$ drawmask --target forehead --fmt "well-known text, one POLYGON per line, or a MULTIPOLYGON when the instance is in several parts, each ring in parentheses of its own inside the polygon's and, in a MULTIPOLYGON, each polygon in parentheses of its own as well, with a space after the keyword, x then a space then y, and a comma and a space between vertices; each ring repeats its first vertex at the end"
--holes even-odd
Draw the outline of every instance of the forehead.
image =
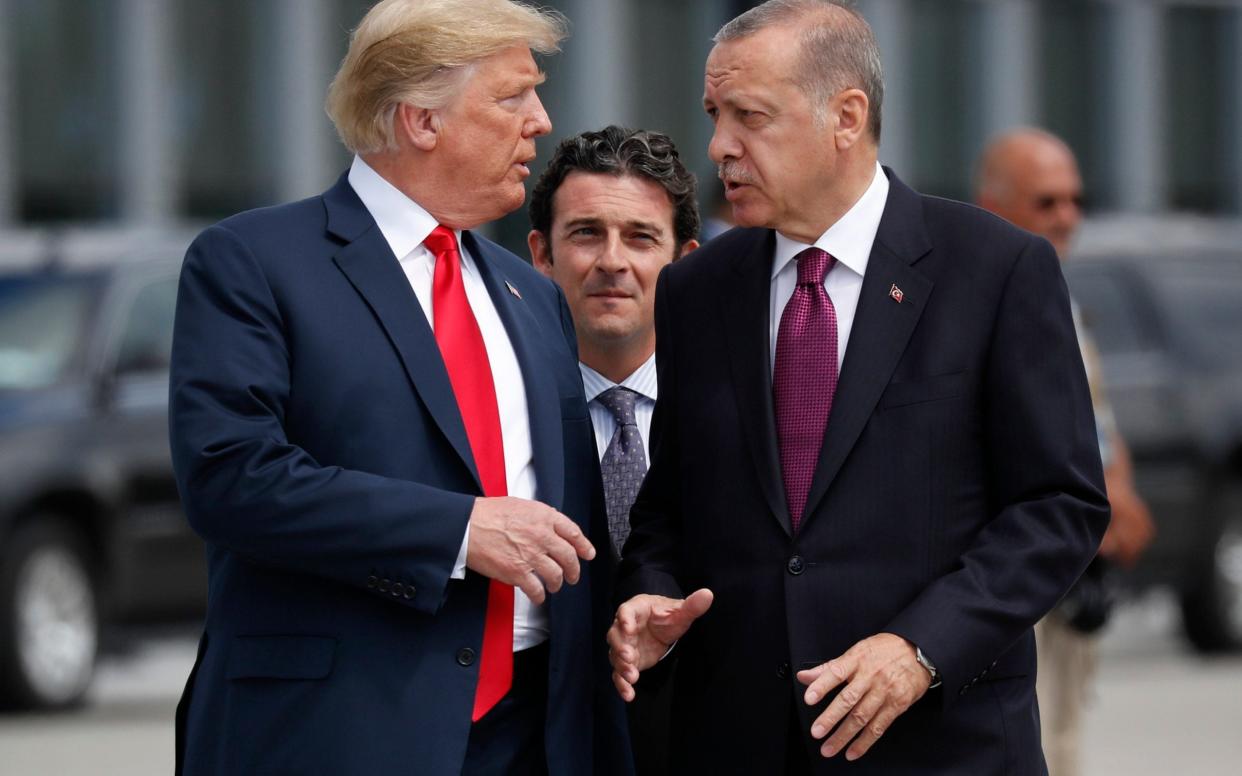
POLYGON ((640 222, 671 229, 674 215, 674 208, 671 198, 662 186, 647 178, 630 174, 612 174, 575 171, 568 174, 554 194, 554 219, 557 224, 578 220, 589 220, 618 223, 640 222))
POLYGON ((476 62, 471 84, 476 87, 493 88, 508 86, 531 85, 541 83, 544 79, 529 49, 523 45, 515 45, 476 62))
POLYGON ((744 37, 719 43, 714 46, 708 57, 705 70, 705 89, 709 95, 714 92, 726 92, 740 88, 761 89, 790 81, 799 47, 797 31, 789 26, 778 25, 763 29, 744 37))

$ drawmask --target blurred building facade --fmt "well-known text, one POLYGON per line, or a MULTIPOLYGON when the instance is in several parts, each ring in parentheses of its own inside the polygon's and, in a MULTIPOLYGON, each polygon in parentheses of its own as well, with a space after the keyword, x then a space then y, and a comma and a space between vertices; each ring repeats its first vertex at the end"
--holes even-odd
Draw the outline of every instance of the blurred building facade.
MULTIPOLYGON (((239 210, 310 195, 328 187, 349 161, 321 107, 326 87, 347 45, 348 32, 371 4, 368 0, 0 0, 0 229, 82 222, 150 226, 209 221, 239 210)), ((887 85, 881 158, 918 189, 960 199, 968 198, 971 160, 991 133, 1018 123, 1038 123, 1067 138, 1081 157, 1092 210, 1136 213, 1183 210, 1242 216, 1242 0, 859 0, 859 6, 877 32, 885 63, 887 85)), ((705 153, 711 127, 700 108, 703 62, 719 24, 753 4, 739 0, 554 0, 573 25, 563 53, 544 62, 549 78, 542 92, 555 132, 539 144, 544 160, 557 138, 611 122, 660 129, 672 135, 701 179, 709 207, 715 172, 705 153)), ((518 248, 528 227, 523 212, 496 226, 496 237, 518 248)))

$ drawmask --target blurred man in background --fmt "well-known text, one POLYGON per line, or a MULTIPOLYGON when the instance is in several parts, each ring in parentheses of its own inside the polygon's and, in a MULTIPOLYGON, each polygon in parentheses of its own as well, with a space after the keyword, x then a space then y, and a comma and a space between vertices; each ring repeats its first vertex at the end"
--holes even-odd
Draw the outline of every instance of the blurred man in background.
MULTIPOLYGON (((629 513, 649 461, 649 433, 657 392, 655 361, 654 297, 656 278, 663 267, 696 248, 699 225, 695 178, 684 166, 671 139, 661 133, 612 127, 585 133, 563 140, 533 190, 530 208, 532 227, 527 239, 535 267, 558 283, 566 295, 577 333, 581 369, 602 469, 612 551, 619 558, 629 531, 629 513)), ((669 773, 668 752, 671 698, 667 676, 654 676, 644 685, 644 694, 628 707, 634 758, 639 774, 650 776, 669 773)))
MULTIPOLYGON (((1090 385, 1112 518, 1096 560, 1072 591, 1036 628, 1039 668, 1037 685, 1043 741, 1051 776, 1074 776, 1079 773, 1083 709, 1094 674, 1098 632, 1107 617, 1112 598, 1107 563, 1131 567, 1152 539, 1154 528, 1148 509, 1134 487, 1128 449, 1117 430, 1101 378, 1097 352, 1076 314, 1076 326, 1090 385)), ((1082 182, 1074 154, 1060 138, 1037 128, 1018 128, 994 137, 980 156, 976 179, 976 202, 1022 228, 1047 238, 1065 261, 1082 217, 1082 182)))
POLYGON ((627 751, 621 707, 607 687, 603 638, 612 566, 600 487, 569 311, 558 288, 516 256, 470 231, 522 206, 536 139, 552 128, 535 89, 544 80, 531 52, 554 53, 566 29, 561 16, 504 0, 384 0, 363 18, 329 92, 328 111, 354 160, 350 171, 320 197, 234 216, 203 232, 188 251, 181 279, 172 361, 171 420, 174 464, 188 519, 209 544, 210 602, 199 655, 178 711, 178 769, 185 774, 316 773, 363 776, 403 773, 579 776, 595 772, 594 754, 609 744, 627 751))

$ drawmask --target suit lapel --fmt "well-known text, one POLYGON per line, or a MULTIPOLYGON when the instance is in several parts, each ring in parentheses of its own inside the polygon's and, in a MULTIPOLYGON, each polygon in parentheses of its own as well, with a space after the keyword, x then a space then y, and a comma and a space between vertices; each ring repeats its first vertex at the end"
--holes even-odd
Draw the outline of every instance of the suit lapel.
POLYGON ((328 214, 328 230, 346 242, 334 257, 334 262, 371 308, 397 352, 411 383, 437 425, 472 476, 481 494, 482 489, 458 406, 432 330, 406 277, 383 235, 343 176, 323 197, 328 214))
POLYGON ((540 500, 558 509, 562 507, 564 492, 564 459, 559 394, 547 349, 541 340, 539 324, 525 301, 518 297, 522 289, 501 274, 498 263, 493 257, 494 248, 476 238, 469 232, 463 232, 463 241, 475 261, 492 300, 503 323, 520 365, 528 404, 533 460, 540 500))
POLYGON ((827 492, 883 393, 930 296, 933 282, 910 266, 930 250, 931 245, 923 227, 921 204, 917 194, 902 184, 888 169, 890 192, 868 263, 828 425, 809 493, 805 512, 806 520, 813 519, 815 509, 827 492), (902 291, 900 303, 890 295, 893 285, 902 291))
POLYGON ((739 251, 732 259, 733 284, 721 288, 722 327, 727 338, 730 369, 747 444, 764 495, 772 514, 788 535, 793 535, 779 462, 771 386, 769 329, 770 277, 775 239, 770 230, 752 230, 756 236, 751 249, 739 251))

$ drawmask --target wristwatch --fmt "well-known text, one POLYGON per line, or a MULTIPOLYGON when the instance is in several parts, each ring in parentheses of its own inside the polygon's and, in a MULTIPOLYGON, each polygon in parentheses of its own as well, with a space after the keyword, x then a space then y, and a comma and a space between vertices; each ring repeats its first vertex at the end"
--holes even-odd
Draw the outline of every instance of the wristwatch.
POLYGON ((931 682, 929 689, 937 687, 941 684, 941 679, 938 670, 916 644, 916 659, 919 664, 928 671, 931 677, 931 682))

